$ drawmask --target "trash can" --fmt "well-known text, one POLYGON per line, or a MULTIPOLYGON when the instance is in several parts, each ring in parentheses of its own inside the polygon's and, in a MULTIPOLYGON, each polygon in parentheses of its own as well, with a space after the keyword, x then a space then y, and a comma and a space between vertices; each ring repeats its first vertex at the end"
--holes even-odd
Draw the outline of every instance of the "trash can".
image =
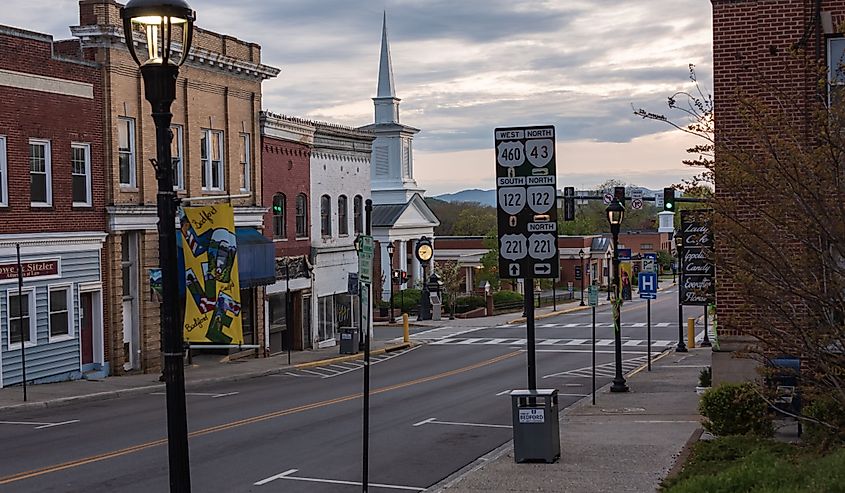
POLYGON ((357 328, 353 327, 340 327, 340 346, 339 350, 340 354, 357 354, 359 351, 359 336, 357 328))
POLYGON ((547 463, 554 463, 560 456, 559 413, 557 389, 538 389, 533 391, 529 390, 515 390, 510 393, 512 400, 512 414, 514 445, 514 458, 517 463, 532 461, 543 461, 547 463))

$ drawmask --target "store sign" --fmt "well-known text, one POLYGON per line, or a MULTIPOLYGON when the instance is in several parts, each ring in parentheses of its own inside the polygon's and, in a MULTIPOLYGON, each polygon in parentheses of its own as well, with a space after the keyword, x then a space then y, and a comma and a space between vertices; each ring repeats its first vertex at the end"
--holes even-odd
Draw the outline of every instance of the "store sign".
POLYGON ((715 266, 713 262, 713 248, 714 244, 711 223, 712 211, 702 209, 681 211, 681 234, 682 238, 681 263, 682 278, 681 291, 681 303, 685 305, 707 305, 715 302, 715 266))
MULTIPOLYGON (((58 276, 60 272, 60 259, 51 259, 49 260, 44 260, 24 262, 21 265, 24 278, 34 278, 50 276, 58 276)), ((0 281, 5 280, 15 280, 18 276, 18 268, 17 263, 9 263, 5 264, 0 264, 0 281)))

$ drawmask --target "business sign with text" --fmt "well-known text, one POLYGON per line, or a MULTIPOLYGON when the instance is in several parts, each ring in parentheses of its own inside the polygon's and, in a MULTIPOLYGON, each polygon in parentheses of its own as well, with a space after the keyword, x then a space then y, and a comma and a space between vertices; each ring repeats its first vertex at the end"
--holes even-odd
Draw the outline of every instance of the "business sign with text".
POLYGON ((711 225, 712 211, 705 209, 681 210, 681 235, 682 239, 681 262, 682 281, 680 291, 682 305, 707 305, 715 302, 715 266, 713 260, 714 239, 711 225))

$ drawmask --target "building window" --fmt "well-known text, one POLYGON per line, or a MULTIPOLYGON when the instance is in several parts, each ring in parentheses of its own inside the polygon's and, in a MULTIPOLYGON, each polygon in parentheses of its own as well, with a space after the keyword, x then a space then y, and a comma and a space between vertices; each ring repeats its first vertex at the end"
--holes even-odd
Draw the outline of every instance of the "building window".
POLYGON ((7 290, 8 321, 7 326, 9 331, 7 340, 8 342, 8 349, 20 348, 22 337, 27 346, 35 345, 36 339, 35 327, 36 328, 34 317, 30 315, 35 313, 35 306, 34 291, 31 289, 22 291, 20 300, 16 290, 7 290), (23 324, 23 334, 21 334, 21 327, 23 324))
POLYGON ((363 230, 363 199, 361 195, 356 195, 353 200, 353 213, 354 233, 357 235, 362 234, 363 230))
POLYGON ((122 297, 127 298, 132 296, 131 285, 131 270, 132 266, 130 244, 130 238, 128 233, 124 233, 121 237, 121 256, 122 278, 122 297))
POLYGON ((251 155, 250 134, 240 134, 240 178, 241 182, 240 187, 240 191, 250 191, 250 179, 251 155))
POLYGON ((652 243, 643 243, 640 245, 640 249, 643 250, 653 250, 654 248, 652 243))
POLYGON ((51 155, 50 142, 46 140, 29 140, 29 147, 30 170, 31 184, 31 205, 36 206, 48 206, 52 205, 51 169, 51 155))
POLYGON ((131 187, 135 186, 136 165, 135 152, 135 123, 134 119, 121 117, 118 120, 118 138, 119 172, 119 184, 122 186, 131 187))
POLYGON ((286 197, 283 193, 278 193, 273 196, 272 212, 273 210, 273 237, 279 239, 286 238, 286 197))
POLYGON ((303 193, 297 194, 296 203, 296 238, 308 238, 307 219, 307 196, 303 193))
POLYGON ((74 206, 89 206, 92 204, 91 199, 91 153, 89 144, 73 143, 71 147, 72 189, 72 198, 74 206))
POLYGON ((331 226, 331 198, 327 195, 323 195, 321 198, 320 210, 321 218, 321 236, 325 237, 329 237, 332 235, 331 226))
POLYGON ((224 184, 223 177, 224 173, 223 148, 223 131, 207 130, 203 131, 201 139, 202 187, 205 190, 223 190, 224 184))
POLYGON ((184 164, 183 141, 183 127, 180 125, 173 125, 170 127, 172 132, 171 151, 171 155, 173 175, 173 184, 174 190, 185 190, 184 179, 184 164))
POLYGON ((845 88, 845 37, 828 38, 828 52, 827 56, 828 64, 829 90, 828 101, 831 106, 840 105, 843 103, 843 88, 845 88))
POLYGON ((49 293, 49 329, 50 339, 71 337, 73 334, 73 328, 72 324, 73 318, 71 314, 72 300, 70 287, 62 287, 60 288, 50 288, 49 293))
POLYGON ((0 206, 7 206, 8 204, 7 192, 8 188, 7 179, 7 165, 6 142, 6 136, 0 136, 0 206))
POLYGON ((346 195, 341 195, 338 199, 338 234, 344 236, 348 235, 348 201, 346 195))

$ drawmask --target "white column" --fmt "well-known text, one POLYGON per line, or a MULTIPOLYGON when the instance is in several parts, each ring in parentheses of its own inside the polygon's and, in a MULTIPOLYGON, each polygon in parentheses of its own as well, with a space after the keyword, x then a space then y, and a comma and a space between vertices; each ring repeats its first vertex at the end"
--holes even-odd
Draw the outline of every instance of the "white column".
POLYGON ((421 280, 422 274, 422 269, 421 264, 417 258, 416 255, 417 240, 412 240, 411 243, 412 268, 411 271, 413 275, 414 286, 409 286, 416 288, 417 281, 421 280))
POLYGON ((385 301, 389 301, 391 277, 391 272, 390 259, 386 249, 390 242, 380 242, 379 244, 381 259, 381 275, 384 280, 382 284, 382 288, 381 299, 385 301))
POLYGON ((466 267, 465 266, 466 289, 466 294, 471 294, 474 288, 475 281, 473 278, 473 274, 474 268, 470 266, 466 267))
MULTIPOLYGON (((408 272, 407 257, 407 240, 401 240, 399 243, 399 252, 398 250, 399 258, 399 268, 404 271, 408 272)), ((399 288, 401 290, 406 288, 406 285, 400 285, 399 288)))

